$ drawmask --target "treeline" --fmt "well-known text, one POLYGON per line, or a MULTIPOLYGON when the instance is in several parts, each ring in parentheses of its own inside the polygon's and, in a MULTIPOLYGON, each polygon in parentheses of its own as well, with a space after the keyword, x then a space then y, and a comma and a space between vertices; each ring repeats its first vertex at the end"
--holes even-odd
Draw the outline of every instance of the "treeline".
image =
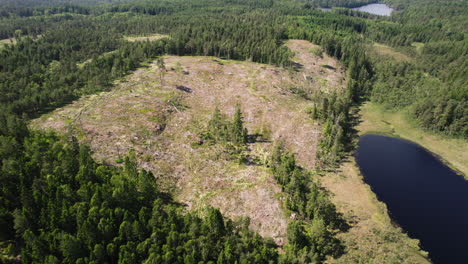
POLYGON ((191 55, 214 56, 230 59, 246 60, 283 66, 289 65, 292 54, 287 48, 282 45, 286 35, 286 21, 278 12, 270 10, 239 13, 235 9, 230 12, 213 12, 205 10, 201 10, 196 13, 190 12, 183 12, 166 16, 137 16, 129 14, 124 15, 117 14, 113 15, 109 14, 108 20, 109 26, 124 34, 148 34, 156 32, 170 35, 176 49, 169 53, 177 55, 191 55))
POLYGON ((340 229, 346 228, 346 225, 337 212, 335 207, 324 190, 314 181, 312 173, 304 170, 296 165, 294 154, 287 152, 282 144, 278 143, 275 147, 268 163, 270 169, 278 184, 282 187, 282 191, 287 195, 285 203, 287 209, 293 212, 292 217, 288 225, 288 243, 285 247, 285 254, 281 256, 282 263, 321 263, 329 256, 337 257, 344 251, 340 241, 335 236, 335 232, 340 229))
POLYGON ((0 18, 26 17, 36 16, 51 15, 66 13, 81 14, 86 15, 90 13, 90 9, 82 6, 70 5, 63 5, 65 6, 43 7, 11 7, 7 6, 0 9, 0 18))
POLYGON ((17 44, 4 47, 0 52, 0 90, 2 94, 0 98, 2 113, 11 112, 20 116, 24 113, 33 114, 51 107, 55 107, 72 100, 81 94, 99 91, 108 87, 114 79, 121 76, 129 70, 135 69, 145 59, 153 58, 164 53, 166 48, 165 42, 161 41, 155 45, 147 43, 122 43, 117 35, 96 24, 83 22, 79 23, 64 24, 56 30, 35 41, 27 37, 19 38, 17 44), (80 69, 77 64, 88 60, 92 59, 80 69), (108 56, 100 56, 102 53, 115 51, 108 56))
POLYGON ((247 220, 233 222, 224 218, 218 210, 209 208, 199 215, 185 211, 183 207, 174 203, 166 194, 159 192, 153 174, 138 170, 133 153, 125 159, 123 168, 102 166, 94 162, 88 148, 77 143, 76 139, 67 139, 48 134, 33 132, 26 138, 10 136, 2 133, 2 150, 0 154, 0 179, 3 183, 0 192, 0 235, 3 251, 0 261, 4 263, 16 263, 18 254, 22 263, 209 263, 269 263, 277 261, 278 254, 274 244, 249 231, 247 220))
MULTIPOLYGON (((340 58, 341 46, 327 44, 327 39, 332 40, 337 37, 316 38, 324 34, 317 34, 318 29, 312 34, 307 33, 307 27, 303 24, 319 25, 323 28, 333 30, 337 36, 355 36, 357 34, 362 34, 371 40, 389 45, 413 58, 411 62, 391 60, 384 60, 380 57, 373 58, 372 62, 366 57, 364 46, 358 49, 360 54, 355 58, 363 58, 368 62, 361 63, 367 70, 360 74, 353 70, 353 80, 348 81, 349 93, 357 89, 359 96, 373 100, 393 108, 408 108, 411 115, 422 127, 436 132, 459 137, 467 138, 468 121, 466 120, 468 89, 468 46, 463 36, 467 30, 459 27, 467 18, 465 14, 468 10, 468 6, 452 1, 441 3, 430 1, 420 0, 418 5, 414 3, 407 3, 399 7, 403 9, 390 18, 391 22, 387 18, 370 20, 357 17, 344 18, 333 14, 302 18, 291 31, 293 36, 309 39, 318 44, 331 46, 330 55, 340 58), (351 85, 362 80, 367 80, 362 89, 351 85), (420 5, 424 7, 419 11, 420 5), (427 19, 426 23, 420 22, 427 19)), ((337 9, 337 13, 346 14, 337 9)))
POLYGON ((312 108, 311 117, 313 119, 321 121, 323 129, 318 147, 317 156, 317 166, 322 169, 332 167, 337 164, 345 153, 349 150, 349 146, 351 142, 350 131, 351 129, 349 113, 351 105, 351 101, 347 98, 333 93, 332 95, 322 94, 316 96, 315 100, 316 102, 312 108))
POLYGON ((11 8, 15 7, 18 8, 22 7, 27 8, 48 8, 46 7, 59 8, 65 6, 77 6, 90 5, 108 3, 112 3, 116 4, 128 1, 133 1, 131 0, 23 0, 19 1, 13 0, 2 0, 3 7, 7 8, 11 8))
POLYGON ((185 15, 156 19, 159 25, 166 28, 172 37, 155 42, 129 43, 121 40, 120 34, 142 33, 136 30, 139 24, 130 22, 125 26, 121 24, 110 26, 118 18, 89 20, 83 18, 56 25, 39 39, 35 40, 17 35, 18 41, 17 45, 8 45, 0 50, 0 90, 4 95, 1 99, 3 112, 13 112, 20 115, 24 113, 32 114, 47 108, 61 105, 84 93, 96 92, 107 88, 114 79, 137 67, 143 61, 166 53, 178 55, 210 55, 233 59, 249 60, 280 65, 289 65, 292 54, 286 47, 282 46, 282 41, 285 37, 285 28, 279 24, 283 20, 273 12, 264 14, 250 13, 241 16, 227 15, 211 16, 206 15, 190 16, 185 15), (84 62, 84 68, 76 65, 84 62), (113 51, 104 57, 100 55, 113 51))
POLYGON ((367 57, 363 38, 355 36, 349 29, 349 26, 353 27, 361 25, 353 23, 354 19, 347 19, 335 22, 326 15, 322 18, 300 18, 294 21, 296 26, 289 27, 288 36, 291 38, 299 38, 308 40, 321 46, 328 55, 337 58, 347 69, 347 86, 345 91, 331 94, 323 93, 319 93, 315 95, 313 107, 310 114, 312 118, 320 121, 324 127, 318 147, 317 156, 318 161, 317 165, 323 169, 335 166, 340 160, 346 152, 350 150, 352 143, 352 128, 350 114, 350 110, 353 105, 367 99, 371 93, 374 81, 375 71, 369 58, 367 57), (312 25, 317 25, 318 20, 320 25, 326 21, 330 23, 325 27, 312 27, 312 25), (335 28, 330 32, 329 27, 335 28))
POLYGON ((406 62, 394 62, 377 63, 377 74, 374 87, 371 94, 371 100, 381 103, 387 107, 396 108, 409 108, 409 112, 419 123, 423 127, 432 131, 447 134, 447 135, 468 138, 468 86, 464 83, 453 83, 451 87, 439 79, 429 76, 412 63, 406 62))
POLYGON ((78 18, 80 17, 76 15, 64 14, 49 16, 41 16, 25 17, 5 19, 0 19, 0 40, 8 39, 12 39, 19 34, 30 36, 34 39, 43 34, 46 30, 51 28, 54 26, 67 21, 78 18))

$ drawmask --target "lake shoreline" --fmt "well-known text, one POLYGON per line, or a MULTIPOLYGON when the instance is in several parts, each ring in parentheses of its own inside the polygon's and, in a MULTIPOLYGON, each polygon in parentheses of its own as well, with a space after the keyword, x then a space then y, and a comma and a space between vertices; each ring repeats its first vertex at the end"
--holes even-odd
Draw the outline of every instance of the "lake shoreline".
POLYGON ((380 16, 391 16, 391 14, 396 10, 384 3, 374 2, 376 3, 371 3, 357 7, 351 8, 353 10, 367 13, 380 16))
POLYGON ((425 148, 414 142, 404 139, 373 134, 366 134, 360 137, 358 147, 355 153, 355 159, 366 184, 368 184, 379 199, 387 205, 390 217, 411 237, 421 240, 423 250, 429 251, 430 258, 436 263, 462 263, 468 256, 461 245, 465 245, 467 241, 466 235, 468 231, 465 220, 468 215, 468 198, 465 194, 468 189, 468 182, 457 174, 443 163, 432 153, 425 148), (436 227, 441 224, 447 225, 446 232, 438 232, 436 227))
POLYGON ((464 165, 468 159, 468 155, 464 153, 464 149, 468 149, 468 142, 457 138, 451 138, 447 136, 441 135, 426 131, 418 127, 407 118, 403 111, 394 112, 386 111, 380 104, 369 102, 361 106, 359 113, 361 116, 361 123, 356 127, 359 136, 367 134, 373 134, 402 139, 418 145, 439 160, 457 174, 468 181, 468 165, 464 165))
POLYGON ((342 6, 336 6, 320 7, 316 8, 324 12, 330 12, 335 8, 344 8, 352 10, 370 14, 373 15, 385 17, 386 16, 391 16, 391 14, 397 9, 395 9, 384 3, 381 3, 377 1, 376 2, 363 4, 352 7, 350 6, 346 7, 342 6))
POLYGON ((445 165, 456 174, 462 177, 467 180, 468 180, 468 176, 465 176, 465 175, 462 171, 458 169, 446 159, 440 155, 431 151, 431 150, 416 142, 401 136, 397 134, 375 131, 367 131, 360 134, 360 137, 366 135, 377 135, 389 137, 398 139, 404 141, 405 141, 410 144, 413 144, 420 148, 424 149, 427 153, 431 155, 443 164, 445 165))
POLYGON ((370 185, 366 182, 354 156, 350 155, 347 160, 341 164, 337 170, 328 173, 324 176, 320 180, 324 187, 332 193, 331 197, 340 212, 351 225, 351 229, 344 233, 339 234, 339 238, 349 250, 348 253, 335 261, 329 263, 357 263, 364 256, 372 260, 376 263, 387 263, 389 259, 405 259, 403 263, 426 264, 431 263, 427 252, 421 248, 419 240, 411 237, 408 234, 393 218, 390 211, 385 203, 379 198, 370 185), (376 252, 387 252, 382 255, 376 254, 376 252))

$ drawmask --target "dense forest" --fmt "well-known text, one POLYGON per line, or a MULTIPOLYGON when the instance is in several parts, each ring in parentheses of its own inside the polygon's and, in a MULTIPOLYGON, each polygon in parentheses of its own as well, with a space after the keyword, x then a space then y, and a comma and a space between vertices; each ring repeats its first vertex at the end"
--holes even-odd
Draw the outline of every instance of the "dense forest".
MULTIPOLYGON (((216 56, 227 59, 245 60, 291 68, 292 52, 282 44, 286 39, 304 39, 320 45, 327 54, 339 60, 347 69, 347 89, 343 94, 317 94, 310 116, 322 124, 323 130, 318 153, 319 169, 334 167, 352 146, 351 108, 369 99, 392 109, 406 109, 422 128, 456 137, 468 138, 468 48, 466 40, 468 3, 462 1, 396 0, 385 1, 398 10, 390 17, 376 17, 344 9, 377 1, 333 0, 328 1, 252 0, 171 1, 67 0, 30 0, 26 1, 2 1, 0 8, 0 39, 11 39, 0 43, 0 222, 0 262, 12 263, 319 263, 331 256, 339 256, 344 250, 335 232, 346 227, 327 195, 314 180, 315 174, 296 165, 295 157, 279 143, 268 163, 270 172, 287 195, 286 208, 299 216, 288 225, 288 243, 280 253, 273 242, 249 230, 248 218, 236 223, 223 217, 217 209, 209 208, 201 215, 188 212, 158 188, 151 173, 137 169, 133 153, 126 158, 122 168, 104 166, 93 160, 88 146, 79 144, 75 138, 28 130, 27 120, 66 104, 84 95, 110 89, 112 83, 145 63, 164 54, 216 56), (368 51, 373 42, 387 45, 413 58, 409 61, 370 56, 368 51), (168 36, 156 41, 126 42, 124 36, 156 33, 168 36), (321 12, 317 7, 339 7, 330 12, 321 12)), ((231 122, 218 111, 213 114, 205 139, 242 149, 248 141, 240 106, 231 122)))

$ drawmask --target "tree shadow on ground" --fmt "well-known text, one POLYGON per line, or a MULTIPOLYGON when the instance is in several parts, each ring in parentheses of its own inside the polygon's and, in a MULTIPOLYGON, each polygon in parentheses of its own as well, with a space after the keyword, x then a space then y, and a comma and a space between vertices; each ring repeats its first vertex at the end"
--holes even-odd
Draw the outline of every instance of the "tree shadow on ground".
POLYGON ((291 68, 295 71, 298 72, 305 67, 303 66, 305 65, 296 62, 292 62, 291 64, 291 68))

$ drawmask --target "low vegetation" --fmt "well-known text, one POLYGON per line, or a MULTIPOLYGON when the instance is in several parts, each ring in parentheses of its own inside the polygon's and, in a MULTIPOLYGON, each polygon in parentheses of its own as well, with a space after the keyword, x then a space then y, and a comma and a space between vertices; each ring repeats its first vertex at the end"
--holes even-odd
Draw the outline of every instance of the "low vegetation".
POLYGON ((370 48, 370 53, 374 55, 383 59, 393 59, 400 62, 406 62, 414 60, 409 56, 390 47, 382 44, 376 43, 374 43, 370 48))
POLYGON ((422 129, 412 120, 410 114, 404 110, 398 111, 393 111, 374 103, 367 103, 362 107, 360 112, 362 117, 363 122, 357 127, 361 134, 368 133, 384 134, 395 137, 400 137, 415 142, 434 153, 456 171, 467 177, 468 173, 468 168, 466 162, 468 155, 466 151, 468 144, 464 139, 452 138, 422 129))
POLYGON ((348 232, 337 233, 337 237, 342 243, 346 251, 340 258, 334 260, 333 263, 357 263, 364 262, 385 263, 389 262, 402 263, 430 263, 427 252, 421 250, 418 240, 410 238, 394 223, 390 217, 385 204, 377 199, 370 186, 366 184, 353 158, 349 161, 343 162, 336 171, 327 173, 324 177, 320 178, 321 183, 330 193, 331 200, 336 206, 337 210, 350 225, 348 232))
POLYGON ((148 41, 155 41, 160 39, 169 37, 168 35, 160 34, 152 34, 148 35, 143 35, 129 36, 125 36, 124 39, 131 42, 148 41))
MULTIPOLYGON (((156 61, 145 68, 139 69, 120 83, 111 91, 80 99, 76 102, 33 121, 31 127, 76 133, 81 141, 89 144, 94 152, 93 156, 107 164, 117 165, 127 151, 133 147, 139 162, 139 166, 153 172, 162 188, 175 193, 177 200, 185 203, 193 210, 201 210, 208 204, 218 208, 229 217, 249 216, 251 227, 262 235, 272 237, 280 246, 286 242, 287 217, 282 211, 278 196, 280 191, 264 166, 273 141, 281 137, 297 154, 297 159, 303 164, 313 164, 315 159, 315 147, 318 141, 319 129, 310 119, 306 111, 311 101, 290 92, 288 87, 300 87, 308 94, 312 94, 323 86, 309 80, 313 78, 328 78, 327 89, 343 90, 341 70, 336 62, 325 54, 322 59, 309 53, 302 69, 297 72, 261 64, 224 60, 214 57, 164 56, 164 69, 162 76, 162 64, 156 61), (236 129, 238 136, 234 136, 234 123, 239 123, 239 119, 233 120, 237 103, 241 111, 242 129, 236 129), (326 63, 336 65, 337 71, 321 72, 320 65, 326 63)), ((293 40, 287 43, 295 50, 307 50, 314 45, 306 41, 293 40)))

